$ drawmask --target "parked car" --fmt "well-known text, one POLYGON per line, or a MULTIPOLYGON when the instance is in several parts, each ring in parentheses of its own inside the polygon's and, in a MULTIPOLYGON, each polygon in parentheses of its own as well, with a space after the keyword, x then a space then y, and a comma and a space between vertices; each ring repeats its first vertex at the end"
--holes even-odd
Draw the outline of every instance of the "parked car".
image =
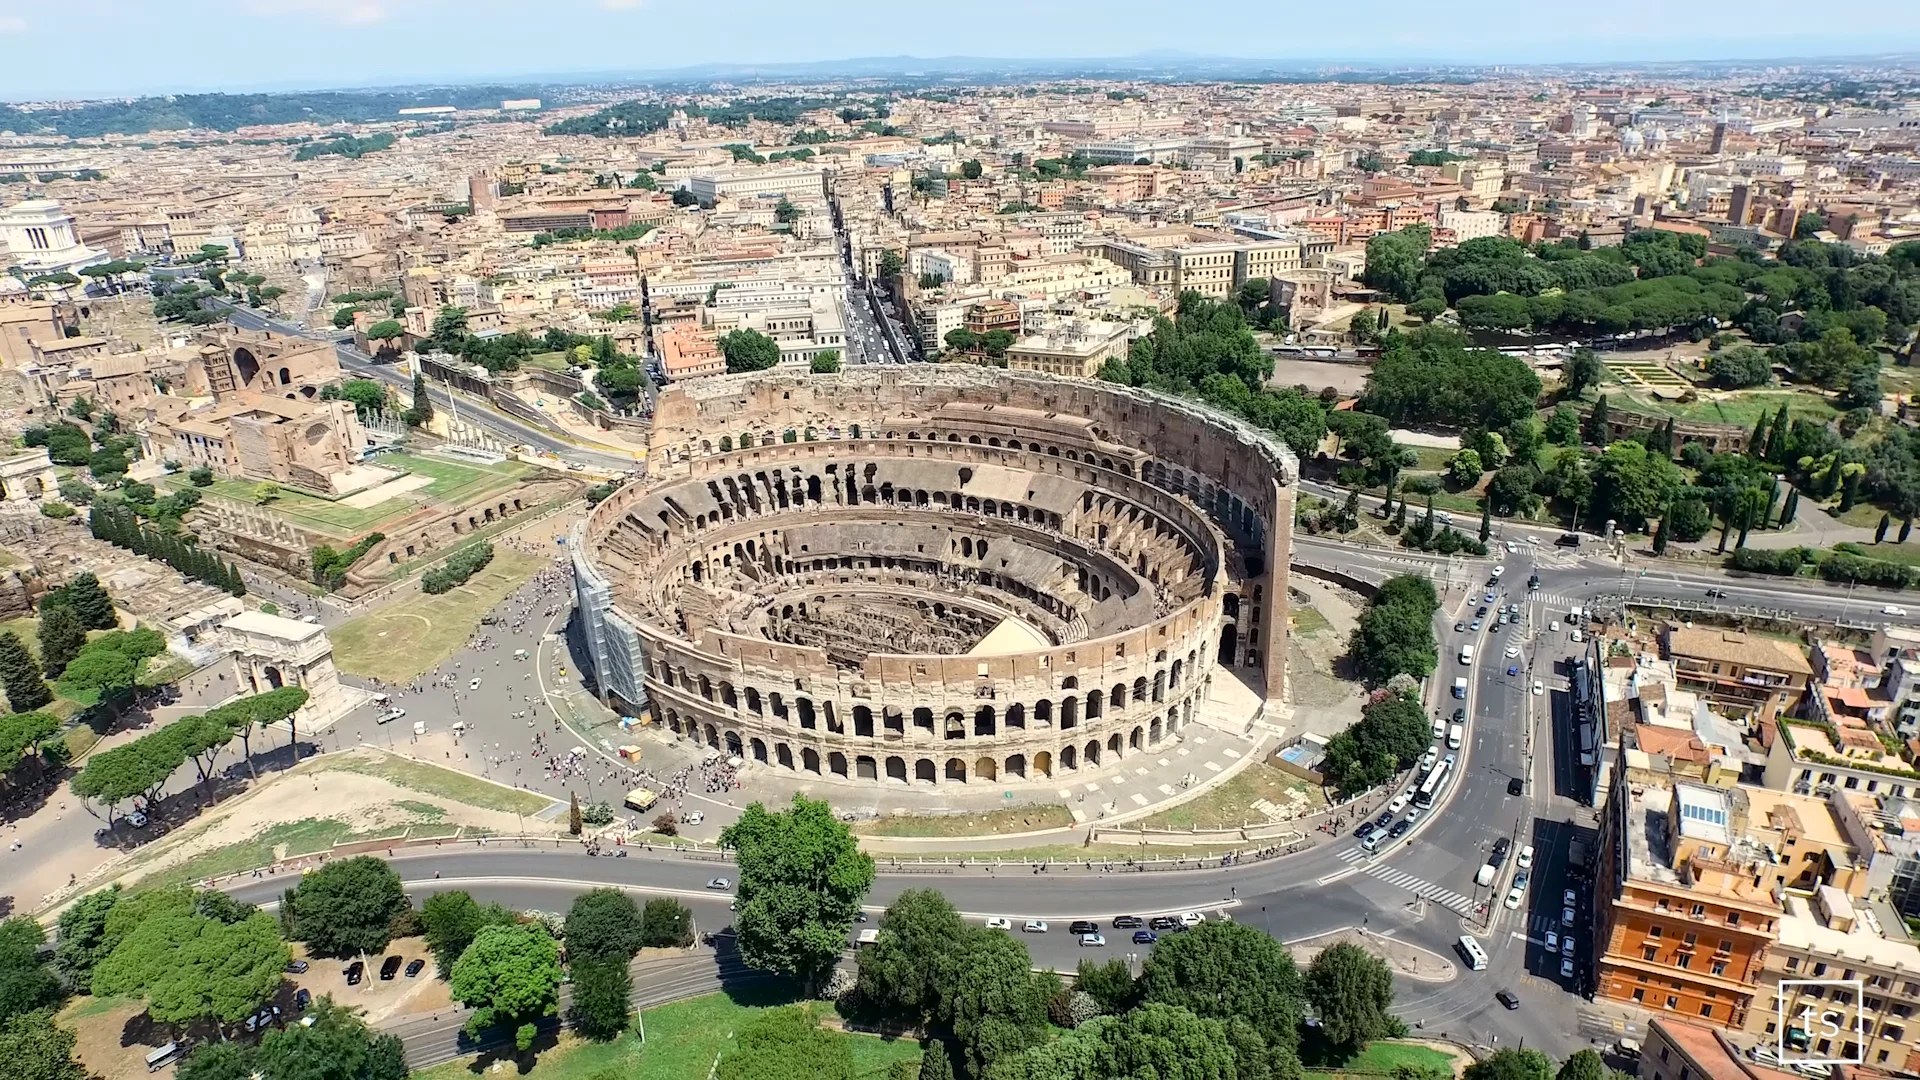
POLYGON ((1070 923, 1069 932, 1075 935, 1083 935, 1097 933, 1099 928, 1096 923, 1086 920, 1075 920, 1070 923))
POLYGON ((424 968, 426 962, 421 958, 416 958, 409 962, 404 970, 404 976, 408 978, 416 978, 424 968))
POLYGON ((1405 835, 1413 826, 1412 820, 1402 820, 1397 822, 1389 829, 1388 834, 1390 839, 1397 839, 1405 835))
POLYGON ((1524 845, 1516 858, 1516 866, 1522 870, 1527 870, 1532 867, 1534 859, 1534 849, 1532 845, 1524 845))
POLYGON ((1573 959, 1563 958, 1559 966, 1559 973, 1563 978, 1570 979, 1574 978, 1574 964, 1573 959))
POLYGON ((1523 890, 1515 886, 1509 890, 1503 902, 1504 906, 1510 910, 1516 910, 1520 907, 1523 897, 1523 890))
POLYGON ((1544 685, 1542 680, 1535 679, 1532 685, 1532 694, 1535 696, 1541 696, 1544 692, 1544 685))
POLYGON ((1514 796, 1519 796, 1523 794, 1524 788, 1524 780, 1520 777, 1511 777, 1508 783, 1507 788, 1509 795, 1514 796))
POLYGON ((1574 909, 1571 907, 1563 907, 1561 915, 1562 925, 1570 927, 1574 925, 1575 917, 1574 909))
POLYGON ((1133 944, 1153 944, 1157 942, 1158 935, 1151 931, 1142 929, 1135 932, 1132 937, 1133 944))
POLYGON ((1574 936, 1569 933, 1563 937, 1560 950, 1563 956, 1570 958, 1574 957, 1576 948, 1574 936))
POLYGON ((309 965, 308 961, 300 959, 295 959, 286 964, 283 970, 287 973, 292 974, 305 974, 309 969, 309 965))
POLYGON ((1559 950, 1559 934, 1553 930, 1547 930, 1544 935, 1544 947, 1547 952, 1556 954, 1559 950))
POLYGON ((362 961, 354 960, 343 972, 347 986, 358 985, 364 976, 365 966, 362 961))
POLYGON ((303 1012, 310 1006, 312 998, 311 991, 305 988, 301 988, 296 991, 294 998, 294 1007, 296 1011, 303 1012))
POLYGON ((680 823, 684 825, 698 825, 704 822, 704 812, 696 810, 687 813, 680 818, 680 823))
POLYGON ((1189 927, 1199 925, 1205 921, 1205 916, 1201 913, 1197 911, 1189 911, 1183 913, 1178 917, 1181 925, 1189 927))
POLYGON ((469 686, 469 691, 476 691, 480 688, 481 682, 480 678, 476 677, 471 680, 469 686))
POLYGON ((1049 929, 1048 923, 1043 920, 1027 920, 1024 924, 1023 931, 1027 933, 1047 933, 1049 929))
POLYGON ((1156 931, 1169 930, 1179 925, 1178 920, 1171 916, 1156 916, 1150 918, 1148 922, 1149 928, 1156 931))
POLYGON ((381 981, 392 981, 398 973, 404 962, 404 957, 397 955, 391 955, 386 958, 379 971, 379 977, 381 981))

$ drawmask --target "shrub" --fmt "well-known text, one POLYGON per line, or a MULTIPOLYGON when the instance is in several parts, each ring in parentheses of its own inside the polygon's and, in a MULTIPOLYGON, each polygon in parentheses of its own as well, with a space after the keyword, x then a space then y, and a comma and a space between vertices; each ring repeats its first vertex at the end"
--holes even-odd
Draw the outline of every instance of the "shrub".
POLYGON ((1904 588, 1914 584, 1914 572, 1912 568, 1885 560, 1867 558, 1843 552, 1830 553, 1820 564, 1819 572, 1822 579, 1839 582, 1855 582, 1888 588, 1904 588))
POLYGON ((599 826, 609 824, 614 820, 614 812, 610 804, 603 802, 596 802, 582 809, 582 819, 584 824, 599 826))
POLYGON ((652 822, 653 829, 661 835, 670 836, 676 836, 678 829, 678 819, 673 813, 669 812, 658 815, 652 822))
POLYGON ((43 502, 40 507, 40 512, 46 517, 53 519, 64 519, 73 517, 76 511, 73 507, 61 502, 43 502))
POLYGON ((494 551, 492 544, 480 543, 463 548, 451 555, 442 566, 422 576, 422 591, 431 594, 444 593, 464 583, 491 562, 494 551))
POLYGON ((1790 576, 1797 574, 1802 566, 1811 559, 1811 552, 1803 546, 1774 551, 1746 548, 1737 549, 1728 560, 1727 566, 1732 569, 1756 573, 1790 576))

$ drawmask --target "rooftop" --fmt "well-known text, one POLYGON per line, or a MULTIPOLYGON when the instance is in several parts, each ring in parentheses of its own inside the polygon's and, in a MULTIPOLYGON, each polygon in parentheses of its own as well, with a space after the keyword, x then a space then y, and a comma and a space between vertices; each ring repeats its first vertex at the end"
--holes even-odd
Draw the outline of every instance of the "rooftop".
POLYGON ((1812 675, 1812 668, 1803 651, 1797 646, 1787 642, 1731 630, 1703 627, 1696 628, 1674 627, 1667 631, 1667 644, 1670 655, 1793 674, 1812 675))

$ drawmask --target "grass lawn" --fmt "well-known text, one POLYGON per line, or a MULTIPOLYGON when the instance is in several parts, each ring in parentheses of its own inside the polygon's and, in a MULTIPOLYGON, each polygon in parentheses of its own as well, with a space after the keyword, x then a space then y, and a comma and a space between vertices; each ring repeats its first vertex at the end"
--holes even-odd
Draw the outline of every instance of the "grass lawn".
POLYGON ((1442 448, 1423 446, 1412 446, 1418 462, 1411 468, 1415 471, 1444 471, 1457 451, 1442 448))
MULTIPOLYGON (((784 991, 746 990, 708 995, 647 1010, 642 1014, 647 1038, 643 1044, 633 1033, 607 1043, 593 1043, 565 1034, 556 1046, 540 1053, 532 1068, 515 1072, 521 1080, 584 1080, 608 1069, 623 1080, 695 1080, 706 1076, 737 1030, 763 1009, 789 1003, 792 995, 784 991)), ((892 1061, 919 1058, 919 1046, 911 1040, 889 1040, 863 1035, 840 1035, 852 1041, 855 1076, 863 1080, 881 1080, 892 1061)), ((412 1074, 415 1080, 465 1080, 485 1073, 485 1058, 454 1062, 412 1074)))
POLYGON ((1904 545, 1893 542, 1891 538, 1897 535, 1897 523, 1889 532, 1889 541, 1878 545, 1868 543, 1862 544, 1862 549, 1869 558, 1879 559, 1914 566, 1920 566, 1920 542, 1910 542, 1904 545))
POLYGON ((1455 1071, 1455 1056, 1428 1046, 1379 1041, 1371 1044, 1359 1054, 1340 1061, 1315 1062, 1317 1064, 1347 1072, 1386 1075, 1390 1075, 1397 1065, 1413 1065, 1439 1069, 1449 1074, 1455 1071))
POLYGON ((900 837, 945 837, 1019 833, 1071 826, 1071 813, 1064 805, 1033 805, 975 814, 883 817, 854 823, 851 830, 860 835, 900 837))
POLYGON ((1324 798, 1312 786, 1265 763, 1255 763, 1205 794, 1182 804, 1149 816, 1138 823, 1144 829, 1224 829, 1253 824, 1266 824, 1269 819, 1252 806, 1260 798, 1277 805, 1287 805, 1288 793, 1297 791, 1307 796, 1310 806, 1324 805, 1324 798))
MULTIPOLYGON (((553 800, 531 792, 520 791, 460 772, 425 763, 388 755, 337 755, 323 759, 315 768, 346 771, 379 777, 408 789, 487 809, 531 815, 546 809, 553 800)), ((438 808, 432 808, 436 820, 442 815, 438 808)))
MULTIPOLYGON (((508 488, 532 468, 521 461, 508 461, 493 465, 462 463, 405 454, 388 454, 379 462, 406 473, 432 478, 426 486, 364 509, 287 489, 266 505, 274 512, 297 524, 341 537, 355 537, 408 510, 427 497, 450 502, 468 501, 493 490, 508 488)), ((220 478, 208 490, 244 502, 253 502, 254 482, 220 478)), ((184 481, 169 485, 178 489, 184 481)))
POLYGON ((1330 629, 1331 623, 1316 609, 1310 606, 1296 606, 1288 609, 1294 634, 1309 635, 1330 629))
POLYGON ((572 365, 568 356, 563 352, 554 351, 533 354, 521 359, 522 367, 537 368, 559 373, 565 374, 572 365))
POLYGON ((1783 404, 1789 407, 1790 415, 1825 421, 1837 416, 1838 412, 1825 397, 1815 394, 1789 391, 1743 393, 1717 401, 1706 398, 1687 404, 1653 401, 1636 398, 1624 406, 1626 410, 1707 422, 1731 424, 1751 429, 1763 413, 1776 413, 1783 404))
POLYGON ((473 635, 481 619, 546 563, 538 557, 509 548, 498 548, 488 566, 463 585, 440 595, 416 593, 349 621, 330 632, 336 664, 343 673, 406 683, 442 663, 473 635))
POLYGON ((291 857, 325 851, 335 844, 355 838, 353 829, 343 821, 327 818, 311 818, 273 825, 251 839, 207 851, 140 879, 138 888, 165 887, 238 872, 269 864, 281 857, 291 857))

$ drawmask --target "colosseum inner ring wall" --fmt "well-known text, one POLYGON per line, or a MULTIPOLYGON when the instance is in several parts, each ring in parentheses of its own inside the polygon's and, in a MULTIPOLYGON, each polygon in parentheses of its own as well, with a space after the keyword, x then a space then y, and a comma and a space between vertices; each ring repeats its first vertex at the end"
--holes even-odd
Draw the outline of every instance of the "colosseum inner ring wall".
POLYGON ((1121 387, 953 365, 915 365, 820 375, 766 372, 676 384, 658 398, 646 481, 620 489, 594 509, 575 535, 576 590, 598 686, 606 697, 642 707, 672 732, 764 764, 864 783, 1041 782, 1105 769, 1179 738, 1206 696, 1217 663, 1232 665, 1272 699, 1285 691, 1287 567, 1297 463, 1284 447, 1233 419, 1184 401, 1121 387))

